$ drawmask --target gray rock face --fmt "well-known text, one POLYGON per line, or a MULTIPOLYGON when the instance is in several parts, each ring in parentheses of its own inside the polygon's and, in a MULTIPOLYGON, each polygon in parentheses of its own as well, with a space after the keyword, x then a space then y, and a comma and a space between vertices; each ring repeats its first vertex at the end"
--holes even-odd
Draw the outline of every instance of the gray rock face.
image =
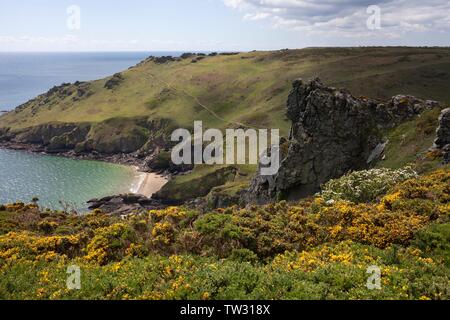
POLYGON ((74 148, 77 144, 85 140, 90 128, 89 124, 54 123, 50 123, 30 128, 24 129, 14 133, 13 140, 17 142, 39 144, 47 147, 49 151, 65 150, 74 148))
POLYGON ((120 85, 124 80, 124 78, 121 73, 116 73, 106 82, 104 86, 105 88, 110 90, 114 89, 120 85))
POLYGON ((272 177, 256 176, 245 196, 246 202, 255 203, 266 203, 280 198, 287 199, 298 199, 312 194, 318 191, 321 185, 330 180, 341 176, 351 170, 357 170, 367 168, 381 157, 386 144, 383 140, 382 129, 388 128, 409 119, 427 109, 433 108, 438 103, 431 101, 423 101, 410 96, 397 96, 383 104, 371 99, 354 98, 349 92, 324 86, 318 78, 305 83, 301 80, 295 81, 287 102, 287 116, 292 122, 287 155, 282 161, 278 174, 272 177))
POLYGON ((93 210, 95 209, 99 209, 103 212, 109 214, 120 215, 124 215, 142 213, 148 212, 148 210, 161 209, 165 207, 162 203, 156 200, 148 198, 144 196, 135 194, 123 194, 121 195, 105 197, 100 199, 93 199, 88 201, 89 209, 93 210))
POLYGON ((443 110, 439 118, 439 126, 437 130, 437 138, 435 141, 435 148, 442 150, 443 153, 444 163, 450 163, 450 108, 448 108, 443 110))

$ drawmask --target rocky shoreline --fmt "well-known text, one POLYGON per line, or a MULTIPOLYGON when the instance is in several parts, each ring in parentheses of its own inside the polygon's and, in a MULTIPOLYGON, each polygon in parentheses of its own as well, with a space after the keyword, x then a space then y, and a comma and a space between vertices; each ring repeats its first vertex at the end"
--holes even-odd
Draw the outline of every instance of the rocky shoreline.
MULTIPOLYGON (((72 150, 68 151, 49 152, 44 146, 34 144, 13 142, 9 141, 7 142, 0 142, 0 149, 4 149, 20 151, 53 156, 63 157, 76 160, 90 160, 99 161, 116 164, 135 167, 137 171, 146 174, 156 174, 168 180, 172 177, 172 174, 166 171, 161 171, 157 172, 148 170, 144 159, 141 159, 131 154, 119 154, 107 155, 96 152, 78 154, 72 150)), ((102 212, 110 214, 114 212, 116 214, 123 215, 164 208, 172 203, 169 201, 163 201, 159 199, 155 199, 136 193, 128 193, 130 194, 113 195, 98 199, 92 199, 87 202, 90 210, 100 209, 102 212)), ((137 191, 143 188, 141 185, 137 191)))
POLYGON ((90 210, 100 210, 104 213, 118 215, 125 215, 142 213, 151 210, 162 209, 166 208, 170 204, 164 203, 159 200, 157 200, 140 195, 134 194, 123 194, 121 195, 110 196, 98 199, 92 199, 87 202, 90 210))
POLYGON ((140 171, 147 172, 162 174, 168 174, 163 172, 159 172, 147 171, 146 168, 145 161, 134 156, 130 154, 116 154, 108 155, 99 153, 94 151, 87 153, 77 153, 73 150, 63 151, 50 151, 42 145, 39 145, 27 143, 15 142, 8 141, 6 142, 0 142, 0 148, 12 150, 22 151, 41 154, 48 155, 63 157, 78 160, 92 160, 105 162, 123 165, 134 166, 138 167, 140 171))

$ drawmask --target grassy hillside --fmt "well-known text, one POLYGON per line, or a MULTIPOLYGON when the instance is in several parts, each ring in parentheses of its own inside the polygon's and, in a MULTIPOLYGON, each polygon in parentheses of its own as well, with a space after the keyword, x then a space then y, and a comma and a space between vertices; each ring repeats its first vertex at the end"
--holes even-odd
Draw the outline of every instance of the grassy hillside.
POLYGON ((415 164, 415 169, 420 172, 426 172, 435 168, 442 162, 442 158, 439 158, 431 152, 429 150, 436 138, 437 120, 440 114, 441 110, 437 108, 436 109, 425 111, 422 115, 404 123, 386 133, 386 138, 389 142, 385 151, 385 158, 377 164, 377 167, 382 167, 398 169, 410 164, 415 164))
MULTIPOLYGON (((251 52, 232 55, 197 56, 181 59, 148 59, 125 71, 105 79, 83 83, 68 84, 53 89, 0 118, 0 133, 2 127, 10 127, 27 141, 39 141, 48 128, 26 128, 53 122, 82 123, 90 131, 85 139, 82 134, 64 134, 56 139, 45 141, 51 149, 59 150, 63 147, 71 147, 80 152, 92 150, 107 153, 131 152, 140 148, 151 149, 153 143, 176 127, 192 128, 194 120, 203 120, 205 127, 225 128, 230 127, 247 127, 279 128, 284 136, 288 134, 290 124, 285 115, 287 98, 294 79, 320 77, 326 85, 347 88, 353 95, 385 99, 397 94, 409 94, 425 99, 433 99, 450 104, 450 48, 412 48, 400 47, 395 48, 315 48, 266 52, 251 52), (156 137, 145 142, 149 135, 156 137)), ((222 167, 204 168, 196 166, 191 174, 175 177, 160 193, 180 201, 205 195, 206 191, 217 186, 210 195, 209 202, 218 204, 217 198, 238 199, 237 193, 248 184, 257 166, 238 166, 239 173, 224 175, 222 167)), ((379 166, 397 168, 423 158, 435 137, 435 132, 439 110, 434 110, 386 134, 390 141, 386 154, 386 158, 379 166)), ((431 158, 420 164, 424 169, 437 167, 431 158)), ((166 152, 166 158, 160 166, 168 166, 166 152)))
POLYGON ((111 118, 136 117, 167 118, 175 120, 180 127, 191 127, 194 120, 203 120, 207 126, 220 128, 245 124, 251 126, 281 128, 286 135, 289 126, 284 115, 287 96, 293 80, 298 77, 307 78, 318 76, 328 85, 347 88, 355 95, 385 98, 401 93, 450 102, 450 48, 312 48, 310 49, 268 52, 253 52, 234 55, 222 55, 207 57, 194 63, 192 58, 160 63, 149 60, 123 72, 118 76, 91 82, 68 86, 47 96, 43 96, 0 118, 0 127, 22 128, 54 121, 67 122, 97 122, 111 118))

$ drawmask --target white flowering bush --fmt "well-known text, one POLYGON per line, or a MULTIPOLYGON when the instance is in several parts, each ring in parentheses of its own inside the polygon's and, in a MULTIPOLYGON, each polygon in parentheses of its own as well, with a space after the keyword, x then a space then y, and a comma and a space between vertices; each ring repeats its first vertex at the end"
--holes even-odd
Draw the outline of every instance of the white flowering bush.
POLYGON ((375 201, 379 197, 387 193, 394 185, 412 178, 418 177, 418 174, 410 167, 404 167, 406 168, 396 170, 384 168, 380 169, 375 169, 353 172, 346 175, 338 179, 331 180, 323 186, 321 195, 325 201, 331 202, 341 200, 350 201, 356 203, 362 203, 375 201))

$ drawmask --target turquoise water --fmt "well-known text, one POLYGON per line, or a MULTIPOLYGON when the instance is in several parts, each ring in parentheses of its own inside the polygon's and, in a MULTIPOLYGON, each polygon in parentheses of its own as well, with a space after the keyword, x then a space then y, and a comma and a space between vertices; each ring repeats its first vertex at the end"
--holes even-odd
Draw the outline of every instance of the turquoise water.
POLYGON ((39 197, 39 205, 55 209, 61 209, 65 206, 79 210, 86 209, 86 201, 93 198, 128 192, 137 187, 133 184, 138 181, 139 175, 133 168, 124 166, 94 161, 83 161, 18 151, 0 149, 0 203, 9 203, 17 201, 29 202, 34 197, 39 197))
MULTIPOLYGON (((18 201, 28 202, 34 197, 38 197, 40 205, 56 209, 62 208, 60 201, 66 206, 81 210, 86 208, 86 201, 98 197, 133 191, 138 187, 132 184, 139 180, 139 175, 132 168, 106 163, 90 161, 78 161, 65 158, 47 156, 0 149, 0 204, 18 201)), ((116 52, 104 53, 0 53, 0 111, 9 110, 48 90, 53 86, 66 82, 93 80, 111 75, 116 72, 124 70, 151 55, 157 56, 168 55, 181 55, 176 52, 116 52)))

